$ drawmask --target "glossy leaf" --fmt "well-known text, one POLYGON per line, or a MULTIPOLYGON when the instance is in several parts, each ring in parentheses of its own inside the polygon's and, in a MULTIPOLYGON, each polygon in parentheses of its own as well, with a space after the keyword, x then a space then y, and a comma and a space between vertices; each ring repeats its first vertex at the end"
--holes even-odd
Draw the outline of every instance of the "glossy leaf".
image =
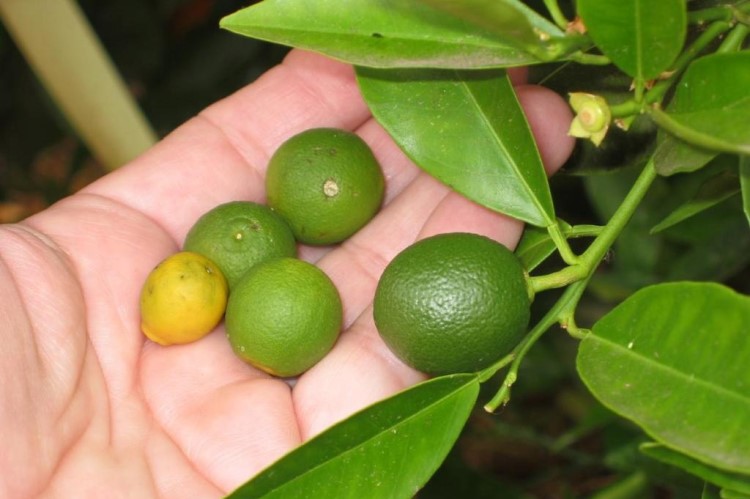
POLYGON ((632 420, 657 441, 708 465, 730 471, 744 473, 750 472, 750 440, 747 435, 750 418, 750 343, 747 339, 750 320, 750 299, 716 283, 691 283, 684 282, 657 285, 641 289, 598 321, 580 344, 577 360, 579 374, 589 389, 603 404, 619 414, 632 420))
POLYGON ((658 224, 652 228, 651 233, 657 233, 665 229, 683 221, 714 206, 723 201, 737 194, 740 190, 736 174, 724 174, 715 176, 703 184, 692 199, 681 205, 658 224))
POLYGON ((742 156, 740 159, 739 169, 741 190, 743 201, 743 209, 749 224, 750 222, 750 156, 742 156))
POLYGON ((659 139, 654 154, 654 164, 658 173, 666 176, 681 172, 689 172, 697 170, 707 165, 719 154, 718 152, 700 148, 676 138, 666 132, 659 130, 658 135, 659 139))
POLYGON ((681 468, 713 484, 739 492, 750 494, 750 475, 747 475, 729 472, 709 466, 688 456, 657 443, 645 443, 640 446, 640 450, 648 456, 664 463, 681 468))
POLYGON ((707 144, 717 142, 726 146, 722 149, 717 146, 714 151, 700 145, 700 139, 691 144, 671 134, 661 132, 655 156, 655 165, 660 174, 690 171, 703 167, 716 155, 716 150, 725 150, 750 153, 750 97, 750 51, 737 53, 714 54, 697 59, 689 66, 676 88, 674 96, 667 109, 668 116, 680 127, 707 140, 707 144))
MULTIPOLYGON (((547 230, 537 227, 531 226, 527 226, 524 231, 523 235, 515 251, 520 260, 527 271, 531 271, 537 267, 557 250, 555 243, 547 230)), ((598 234, 601 228, 596 226, 583 225, 577 226, 572 226, 564 221, 558 220, 563 235, 568 239, 582 237, 592 237, 598 234)))
POLYGON ((502 39, 521 48, 541 49, 543 45, 543 40, 556 36, 564 35, 557 26, 547 20, 518 0, 465 0, 458 2, 451 0, 420 0, 424 3, 449 13, 454 16, 468 21, 492 32, 502 39))
POLYGON ((505 40, 514 36, 503 37, 444 12, 412 0, 349 0, 342 2, 335 0, 264 0, 224 18, 220 23, 221 27, 239 34, 281 44, 317 51, 352 64, 375 67, 422 67, 467 68, 504 67, 538 63, 539 59, 505 40))
POLYGON ((527 226, 515 251, 516 254, 521 261, 523 266, 526 271, 531 271, 534 269, 555 252, 556 246, 549 234, 548 231, 543 228, 531 226, 527 226))
POLYGON ((613 1, 591 0, 578 0, 578 13, 582 19, 590 36, 601 51, 610 58, 615 65, 634 78, 643 81, 655 78, 668 69, 681 50, 685 40, 687 21, 685 0, 623 0, 613 1))
POLYGON ((229 495, 232 499, 267 497, 295 498, 324 497, 376 498, 411 497, 422 487, 443 461, 460 433, 476 401, 479 390, 478 377, 471 373, 435 378, 399 393, 392 397, 369 407, 329 429, 287 455, 229 495))
POLYGON ((546 227, 554 222, 554 209, 547 179, 535 142, 511 84, 504 71, 498 70, 468 72, 437 70, 381 70, 369 68, 358 68, 357 72, 362 93, 375 117, 413 161, 424 170, 467 197, 489 208, 538 226, 546 227))

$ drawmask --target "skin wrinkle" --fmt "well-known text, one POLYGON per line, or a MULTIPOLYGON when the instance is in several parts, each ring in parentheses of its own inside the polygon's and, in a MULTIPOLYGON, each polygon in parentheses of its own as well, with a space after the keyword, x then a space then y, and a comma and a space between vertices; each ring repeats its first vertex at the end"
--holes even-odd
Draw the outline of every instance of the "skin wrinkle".
MULTIPOLYGON (((419 374, 409 368, 404 369, 401 363, 384 344, 375 331, 371 320, 372 308, 369 306, 341 339, 357 346, 354 350, 348 350, 347 364, 355 360, 358 365, 370 365, 382 367, 390 366, 394 368, 388 371, 389 379, 386 385, 397 391, 424 379, 424 375, 419 374)), ((305 396, 300 401, 295 386, 295 410, 298 420, 305 422, 301 426, 301 433, 303 441, 307 441, 331 426, 330 419, 339 420, 338 413, 335 408, 311 399, 305 396)), ((377 369, 384 372, 386 369, 377 369)), ((354 395, 363 395, 359 393, 354 395)))
MULTIPOLYGON (((64 252, 49 239, 25 223, 3 226, 3 245, 6 250, 12 245, 14 253, 19 250, 16 246, 25 248, 24 254, 50 253, 54 255, 58 263, 75 275, 70 260, 64 252), (13 241, 8 244, 10 237, 13 241)), ((40 372, 40 377, 46 379, 56 378, 55 373, 48 368, 45 357, 42 353, 36 340, 38 328, 29 311, 29 300, 23 299, 23 288, 17 275, 18 269, 8 261, 5 256, 0 256, 4 267, 12 282, 12 286, 21 300, 22 313, 29 330, 25 337, 31 341, 36 361, 34 365, 40 372)), ((41 432, 35 431, 33 435, 37 442, 42 455, 49 456, 50 468, 47 475, 51 478, 64 461, 65 457, 77 444, 81 436, 85 434, 91 417, 77 423, 73 432, 66 435, 64 440, 58 442, 58 448, 51 450, 54 446, 44 439, 37 439, 41 432)), ((81 386, 85 355, 85 351, 78 366, 75 381, 69 395, 63 396, 63 406, 52 414, 45 410, 40 412, 34 411, 33 415, 49 416, 56 425, 61 425, 61 421, 65 418, 73 404, 77 402, 76 394, 79 386, 81 386)), ((24 384, 27 400, 32 401, 39 399, 31 391, 30 387, 24 384)), ((49 481, 38 484, 36 493, 45 489, 49 481)), ((42 424, 36 419, 35 427, 41 428, 42 424)), ((55 393, 60 388, 55 388, 55 393)))
MULTIPOLYGON (((196 475, 201 475, 200 469, 195 460, 190 458, 188 452, 185 451, 175 438, 173 434, 169 432, 166 425, 164 424, 162 434, 166 439, 180 454, 191 469, 194 470, 196 475)), ((153 472, 153 470, 159 468, 155 464, 154 458, 150 452, 146 449, 145 456, 146 462, 151 464, 148 468, 154 490, 160 490, 159 482, 153 472)), ((139 392, 143 398, 145 406, 149 414, 151 414, 154 422, 161 420, 153 411, 152 407, 142 390, 139 382, 139 392)), ((218 492, 222 489, 209 478, 204 476, 204 480, 213 488, 218 492)), ((145 433, 144 441, 150 442, 149 435, 150 431, 145 433)), ((155 426, 153 423, 149 425, 151 431, 155 426)), ((153 448, 147 445, 147 449, 153 448)))
MULTIPOLYGON (((141 219, 145 218, 163 233, 168 234, 164 227, 144 213, 110 197, 93 193, 80 194, 76 199, 82 202, 75 208, 95 206, 94 210, 103 214, 110 213, 115 213, 124 219, 132 218, 132 215, 139 215, 141 219)), ((70 444, 61 449, 60 457, 50 476, 53 477, 64 465, 70 455, 76 453, 81 445, 85 445, 85 436, 91 428, 89 427, 94 414, 88 413, 85 426, 77 434, 76 438, 71 437, 70 444)), ((120 404, 132 405, 129 401, 136 392, 136 401, 141 393, 140 386, 137 380, 137 368, 131 371, 127 390, 121 393, 120 404)), ((106 424, 106 439, 99 444, 106 447, 119 448, 122 452, 122 443, 115 442, 121 439, 116 438, 117 430, 113 424, 106 424)), ((87 340, 82 364, 72 393, 79 393, 81 386, 80 380, 86 371, 83 365, 89 351, 87 340)), ((106 413, 111 414, 115 411, 110 397, 111 389, 105 387, 103 391, 106 398, 106 413)), ((53 234, 49 238, 63 254, 67 254, 64 243, 58 240, 53 234)), ((81 275, 75 259, 68 259, 67 267, 71 268, 76 276, 81 275)), ((103 372, 97 369, 105 386, 108 382, 103 372)), ((126 329, 125 324, 130 321, 122 320, 119 329, 126 329)), ((33 217, 27 222, 30 227, 35 226, 33 217)), ((73 395, 66 406, 76 403, 73 395)), ((113 303, 117 301, 115 295, 110 295, 113 303)), ((114 308, 122 316, 118 307, 114 308)), ((74 278, 80 283, 80 277, 74 278)), ((140 354, 137 358, 140 364, 140 354)))
MULTIPOLYGON (((71 210, 75 213, 85 209, 89 214, 93 213, 103 217, 113 213, 122 220, 133 220, 137 217, 141 225, 145 219, 164 234, 169 234, 162 225, 144 213, 125 204, 120 201, 107 196, 94 193, 81 193, 76 199, 79 203, 74 204, 71 210)), ((79 288, 84 297, 90 293, 86 288, 86 279, 80 277, 84 272, 80 265, 88 266, 92 264, 88 262, 80 262, 72 257, 70 264, 76 276, 76 281, 81 284, 79 288)), ((50 234, 49 238, 67 254, 65 239, 71 236, 67 232, 58 236, 50 234)), ((126 389, 116 390, 126 399, 136 382, 135 369, 133 369, 126 389)), ((115 331, 123 331, 129 328, 125 326, 131 321, 121 320, 119 327, 111 324, 107 324, 108 329, 115 331)), ((115 304, 121 302, 108 286, 107 289, 109 298, 107 302, 115 304)), ((106 393, 110 395, 115 392, 106 374, 102 372, 104 381, 107 386, 106 393)), ((93 342, 93 348, 97 351, 97 343, 103 343, 99 348, 109 346, 104 337, 98 342, 93 342)), ((96 294, 95 299, 99 302, 105 301, 100 290, 96 294)), ((108 309, 114 310, 122 317, 120 307, 116 306, 108 309)), ((29 219, 29 225, 34 224, 34 219, 29 219)), ((86 330, 91 330, 91 324, 87 324, 86 330)), ((84 304, 88 303, 92 300, 85 299, 84 304)), ((103 358, 98 351, 97 358, 103 358)), ((110 223, 102 226, 107 228, 110 223)), ((63 209, 71 207, 64 205, 63 209)), ((175 247, 178 245, 172 240, 175 247)), ((138 250, 134 246, 133 251, 138 250)), ((92 335, 87 335, 90 339, 92 335)), ((97 284, 101 284, 100 280, 97 284)))
MULTIPOLYGON (((326 110, 334 111, 336 107, 330 97, 336 94, 329 91, 322 93, 314 89, 320 87, 309 85, 315 78, 310 78, 304 73, 310 71, 306 68, 299 68, 294 65, 290 65, 286 59, 282 64, 281 67, 288 69, 299 77, 302 89, 306 91, 314 100, 323 100, 326 104, 326 110)), ((364 114, 358 122, 350 123, 347 128, 355 130, 361 127, 371 116, 360 96, 361 104, 365 110, 364 114)), ((349 77, 354 78, 353 69, 348 68, 351 72, 349 77)), ((346 87, 339 86, 339 90, 346 87)), ((330 88, 325 89, 330 91, 330 88)))
MULTIPOLYGON (((50 253, 55 256, 56 263, 67 271, 71 282, 79 282, 75 266, 62 247, 56 243, 53 239, 46 236, 41 232, 34 229, 31 224, 23 222, 10 226, 4 227, 6 234, 11 234, 18 237, 18 243, 26 247, 25 254, 30 254, 29 248, 34 249, 33 253, 39 258, 43 258, 44 253, 50 253)), ((53 373, 47 365, 46 359, 37 341, 37 335, 33 332, 39 330, 39 326, 35 325, 34 314, 29 313, 28 304, 31 300, 24 299, 23 288, 12 266, 6 261, 5 267, 12 278, 15 288, 22 299, 24 315, 32 333, 28 335, 35 351, 36 363, 46 379, 54 378, 53 373)), ((77 364, 79 374, 75 377, 80 377, 80 371, 85 361, 85 351, 81 358, 81 362, 77 364)), ((80 287, 76 287, 78 298, 82 302, 83 296, 80 287)), ((56 385, 55 392, 60 388, 56 385)), ((82 343, 87 347, 87 342, 82 343)))
MULTIPOLYGON (((354 239, 349 239, 346 243, 341 246, 341 250, 351 256, 351 260, 357 267, 368 279, 368 286, 374 286, 379 278, 380 274, 387 264, 389 260, 383 254, 366 245, 361 244, 354 239)), ((349 320, 342 325, 344 329, 348 328, 353 321, 349 320)))
POLYGON ((254 175, 257 185, 263 185, 264 179, 264 175, 253 162, 248 154, 242 151, 249 149, 256 151, 260 156, 264 155, 262 147, 256 143, 250 143, 247 139, 243 140, 243 145, 242 147, 236 142, 240 139, 236 139, 230 128, 222 126, 220 122, 216 122, 207 112, 202 112, 195 118, 201 119, 222 135, 231 148, 245 164, 254 175))
MULTIPOLYGON (((261 175, 265 165, 252 156, 268 157, 282 139, 306 128, 326 125, 358 130, 388 163, 392 206, 362 232, 357 243, 393 254, 420 233, 445 231, 455 227, 456 218, 445 216, 457 211, 476 219, 474 209, 456 210, 458 203, 444 201, 447 190, 416 170, 370 116, 357 90, 351 68, 309 53, 293 51, 284 64, 206 111, 139 158, 83 190, 89 197, 76 196, 32 218, 33 229, 47 229, 75 265, 58 274, 88 287, 89 312, 95 312, 83 368, 71 373, 67 388, 74 390, 86 417, 82 437, 72 444, 52 476, 41 468, 39 451, 27 449, 39 482, 48 480, 49 496, 95 497, 142 492, 137 497, 198 495, 213 498, 232 489, 298 443, 366 405, 418 381, 422 377, 401 365, 382 344, 369 316, 370 291, 353 283, 345 293, 355 322, 329 357, 300 379, 293 392, 281 381, 256 379, 254 370, 233 357, 220 329, 186 349, 144 348, 144 340, 128 325, 136 323, 137 278, 175 247, 199 214, 215 204, 238 196, 257 200, 263 196, 262 185, 247 185, 259 177, 247 171, 248 165, 261 175), (123 250, 107 238, 107 223, 121 236, 125 229, 134 242, 123 250), (196 383, 191 374, 203 362, 209 365, 209 383, 196 383), (104 393, 106 373, 121 390, 113 401, 104 393), (109 302, 101 303, 97 292, 101 278, 107 280, 109 302), (76 232, 81 218, 99 231, 94 235, 76 232), (109 314, 119 314, 121 336, 113 334, 109 314), (237 437, 238 425, 250 432, 244 440, 237 437), (237 140, 232 140, 213 125, 232 131, 237 140), (204 442, 199 448, 189 446, 202 434, 204 442), (121 286, 119 294, 111 294, 115 283, 121 286), (411 182, 403 172, 415 172, 411 182), (119 295, 123 303, 111 303, 119 295)), ((371 279, 359 269, 376 263, 371 261, 348 261, 349 254, 333 249, 321 264, 348 281, 371 279)), ((508 228, 481 214, 470 228, 498 237, 508 228)), ((57 427, 45 420, 45 428, 21 427, 18 435, 37 434, 47 442, 61 438, 57 427)), ((45 381, 28 372, 26 384, 36 391, 45 381)), ((65 345, 62 355, 83 355, 81 345, 65 345)), ((41 284, 55 286, 59 275, 46 273, 41 284)), ((564 149, 562 140, 543 130, 548 141, 564 149)), ((39 286, 27 282, 28 298, 39 286)), ((12 320, 19 320, 19 311, 6 310, 12 320)), ((66 402, 65 413, 74 413, 76 405, 66 402)), ((540 99, 537 108, 549 107, 550 100, 540 99)), ((48 254, 48 267, 56 271, 54 259, 48 254)), ((84 314, 83 305, 67 312, 84 314)))

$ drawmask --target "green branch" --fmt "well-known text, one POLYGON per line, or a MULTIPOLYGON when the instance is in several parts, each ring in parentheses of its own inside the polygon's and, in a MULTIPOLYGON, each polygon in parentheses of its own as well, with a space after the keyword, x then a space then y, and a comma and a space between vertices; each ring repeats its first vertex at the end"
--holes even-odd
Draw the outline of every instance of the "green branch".
POLYGON ((637 209, 657 175, 651 159, 645 166, 628 193, 606 225, 588 248, 578 259, 578 263, 548 275, 530 278, 534 291, 567 286, 561 297, 554 305, 514 349, 509 355, 480 374, 481 379, 485 380, 510 363, 509 369, 500 388, 496 394, 484 407, 488 412, 492 412, 509 401, 511 388, 518 376, 518 370, 525 356, 533 345, 556 323, 560 322, 574 337, 582 337, 583 333, 575 324, 573 317, 578 304, 595 270, 637 209))
POLYGON ((657 105, 648 108, 649 115, 656 124, 663 129, 679 139, 705 149, 736 154, 750 154, 750 146, 746 144, 736 144, 702 132, 684 124, 676 120, 669 114, 665 112, 657 105))
MULTIPOLYGON (((500 368, 508 364, 507 360, 511 360, 510 367, 498 392, 483 408, 488 412, 493 412, 500 406, 508 402, 510 398, 510 389, 517 379, 521 362, 530 349, 558 320, 571 303, 577 303, 585 289, 587 281, 580 281, 567 288, 561 297, 556 303, 524 338, 504 361, 500 368)), ((492 371, 488 370, 480 374, 480 379, 487 379, 498 370, 498 366, 492 366, 492 371)))
POLYGON ((717 50, 717 52, 722 53, 736 52, 737 51, 742 50, 744 42, 750 32, 750 27, 746 24, 738 24, 733 28, 725 38, 717 50))
POLYGON ((565 16, 559 6, 557 0, 544 0, 544 4, 553 20, 561 29, 566 30, 569 23, 568 19, 565 16))
POLYGON ((714 40, 730 29, 732 25, 728 22, 722 21, 717 21, 708 26, 678 57, 673 64, 668 77, 658 81, 651 89, 647 91, 642 102, 636 100, 630 100, 610 106, 612 118, 622 118, 642 113, 645 109, 645 105, 658 103, 662 101, 666 93, 673 84, 675 80, 694 58, 701 54, 714 40))

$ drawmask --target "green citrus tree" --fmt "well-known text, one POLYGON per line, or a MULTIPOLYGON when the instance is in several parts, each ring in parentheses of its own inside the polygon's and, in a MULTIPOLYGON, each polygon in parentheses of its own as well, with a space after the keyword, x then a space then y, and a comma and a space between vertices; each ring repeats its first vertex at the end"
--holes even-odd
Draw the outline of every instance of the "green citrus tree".
POLYGON ((750 51, 746 48, 750 24, 750 2, 743 0, 622 0, 618 1, 424 0, 266 0, 226 17, 221 25, 234 33, 319 52, 355 65, 360 89, 373 115, 415 164, 471 200, 528 224, 516 254, 526 271, 536 310, 527 331, 507 355, 482 371, 438 376, 359 412, 297 449, 235 491, 231 497, 343 497, 400 497, 412 497, 444 462, 481 395, 491 391, 479 405, 494 413, 506 405, 521 374, 519 370, 548 331, 566 331, 576 345, 577 378, 608 411, 637 427, 640 436, 634 451, 645 464, 613 486, 625 497, 646 497, 642 478, 655 464, 691 476, 704 497, 748 497, 750 490, 750 298, 726 283, 750 262, 750 51), (575 114, 568 133, 581 139, 567 171, 580 177, 599 220, 569 220, 544 171, 540 157, 506 71, 515 66, 530 66, 531 77, 566 95, 575 114), (598 317, 580 317, 580 303, 592 295, 607 306, 598 317))

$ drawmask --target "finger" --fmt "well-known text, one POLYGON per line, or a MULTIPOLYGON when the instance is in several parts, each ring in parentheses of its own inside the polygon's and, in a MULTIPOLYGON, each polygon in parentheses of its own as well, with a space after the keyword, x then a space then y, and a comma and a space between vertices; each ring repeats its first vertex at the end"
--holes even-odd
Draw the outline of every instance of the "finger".
POLYGON ((223 202, 240 199, 264 201, 263 177, 268 158, 283 140, 295 133, 311 127, 326 126, 354 129, 370 115, 358 91, 351 67, 310 53, 292 51, 282 64, 270 70, 252 84, 212 106, 182 126, 132 163, 86 188, 84 192, 104 196, 143 213, 158 223, 179 243, 193 222, 204 212, 223 202))
MULTIPOLYGON (((421 380, 424 376, 401 363, 380 339, 372 319, 371 302, 379 275, 393 256, 417 239, 444 232, 467 231, 483 234, 513 248, 521 235, 522 225, 517 221, 486 209, 453 192, 441 191, 435 180, 417 177, 413 184, 406 188, 381 212, 367 229, 357 234, 339 250, 330 253, 317 264, 331 275, 347 300, 347 321, 361 312, 349 328, 341 337, 332 352, 299 380, 293 391, 302 437, 306 439, 362 408, 421 380), (402 220, 392 233, 388 224, 395 220, 402 220), (408 199, 418 193, 423 195, 409 204, 408 199), (364 257, 357 257, 355 253, 364 249, 364 257), (408 214, 412 217, 407 220, 398 218, 408 214), (419 207, 415 213, 408 210, 419 207)), ((540 152, 548 172, 552 173, 561 166, 572 149, 572 139, 558 130, 565 130, 570 113, 562 99, 553 92, 532 87, 519 87, 519 99, 527 113, 530 124, 540 144, 540 152)))
MULTIPOLYGON (((418 169, 388 140, 382 128, 370 120, 359 132, 368 142, 377 144, 376 153, 386 149, 389 153, 379 157, 388 181, 387 205, 366 227, 317 262, 331 276, 345 300, 345 325, 350 324, 369 304, 378 278, 385 266, 396 254, 414 241, 418 233, 423 237, 448 231, 458 231, 482 233, 513 249, 521 235, 522 225, 518 221, 468 201, 464 196, 450 190, 418 169)), ((518 89, 519 99, 525 107, 532 130, 536 133, 541 156, 549 174, 560 168, 572 150, 573 140, 565 133, 567 121, 572 118, 567 106, 557 94, 541 87, 523 86, 518 89)))
POLYGON ((289 386, 284 382, 252 368, 233 355, 223 328, 195 343, 165 348, 150 343, 146 345, 141 359, 140 384, 145 399, 154 418, 193 467, 201 470, 210 481, 223 491, 231 490, 300 443, 300 438, 289 386))
POLYGON ((576 141, 566 133, 573 118, 572 112, 560 95, 547 88, 535 85, 521 85, 516 88, 516 92, 537 143, 544 166, 549 174, 556 172, 565 162, 572 152, 576 141))

